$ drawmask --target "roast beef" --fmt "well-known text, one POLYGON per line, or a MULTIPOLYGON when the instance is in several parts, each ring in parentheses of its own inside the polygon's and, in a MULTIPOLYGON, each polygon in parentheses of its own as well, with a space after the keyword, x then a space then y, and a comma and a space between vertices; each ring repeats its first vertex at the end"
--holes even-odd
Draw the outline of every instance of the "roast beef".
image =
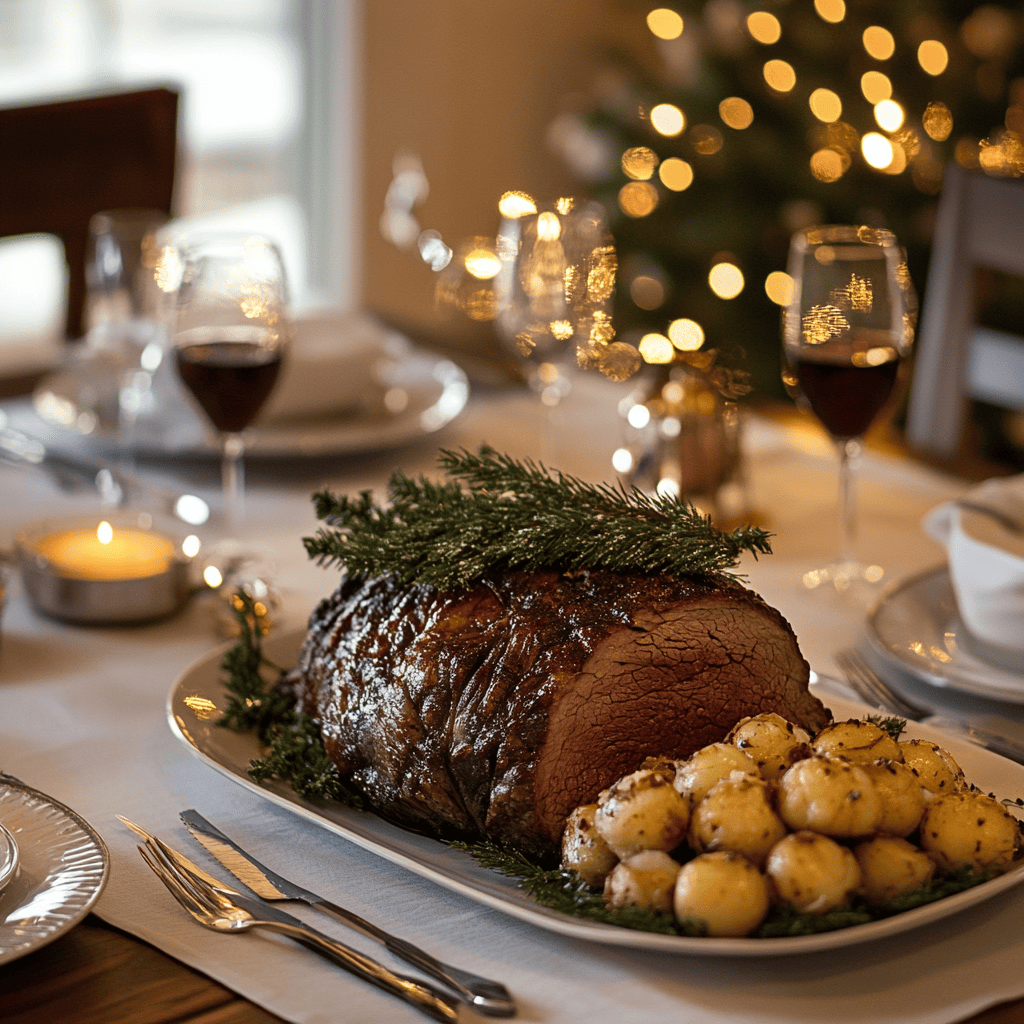
POLYGON ((722 739, 739 718, 771 710, 814 732, 829 722, 829 713, 808 690, 809 670, 787 621, 756 594, 730 581, 593 572, 549 572, 498 573, 467 592, 440 592, 429 586, 400 586, 388 579, 349 578, 314 611, 298 664, 289 681, 303 710, 318 719, 329 757, 381 813, 405 825, 444 836, 490 840, 539 856, 556 847, 567 815, 580 803, 591 801, 609 781, 637 768, 648 754, 682 758, 704 745, 722 739))

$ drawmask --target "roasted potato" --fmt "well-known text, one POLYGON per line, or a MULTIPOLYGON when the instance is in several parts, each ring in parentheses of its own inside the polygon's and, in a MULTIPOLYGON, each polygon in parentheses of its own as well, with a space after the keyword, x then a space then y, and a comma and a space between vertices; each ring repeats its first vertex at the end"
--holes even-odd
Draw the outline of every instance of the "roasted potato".
POLYGON ((604 899, 607 905, 614 908, 635 906, 648 911, 671 912, 677 875, 680 865, 663 851, 644 850, 619 862, 608 875, 604 884, 604 899))
POLYGON ((845 760, 813 755, 794 764, 779 780, 779 813, 785 824, 794 830, 810 830, 835 838, 853 838, 866 837, 876 832, 884 814, 882 800, 871 779, 862 767, 845 760))
POLYGON ((929 881, 935 873, 935 861, 920 849, 902 838, 891 836, 880 836, 858 844, 853 851, 861 871, 861 892, 869 903, 880 903, 911 892, 929 881))
POLYGON ((776 895, 780 901, 802 912, 820 914, 849 904, 860 883, 861 873, 857 862, 850 850, 824 835, 808 831, 797 831, 787 835, 774 846, 767 859, 765 871, 776 895))
POLYGON ((926 795, 916 770, 904 763, 881 758, 871 764, 864 764, 860 766, 869 776, 881 798, 883 808, 882 817, 877 827, 878 833, 892 836, 905 837, 911 834, 918 826, 926 804, 926 795))
POLYGON ((786 833, 786 826, 773 808, 769 786, 765 781, 739 771, 715 784, 694 809, 691 817, 688 839, 691 848, 698 853, 720 850, 729 850, 742 854, 758 867, 763 866, 769 851, 786 833))
POLYGON ((561 848, 561 866, 574 871, 589 885, 600 888, 604 883, 605 879, 618 860, 596 828, 597 803, 579 806, 570 814, 562 837, 561 848))
POLYGON ((737 937, 749 935, 762 923, 770 907, 769 886, 761 872, 743 856, 731 851, 718 851, 700 855, 683 865, 676 879, 673 904, 676 920, 700 926, 709 937, 737 937))
POLYGON ((938 796, 962 790, 966 784, 963 772, 951 754, 933 742, 921 739, 913 739, 899 743, 903 756, 904 763, 916 770, 927 796, 938 796))
POLYGON ((809 736, 774 712, 740 719, 725 739, 744 752, 755 761, 763 778, 773 782, 790 766, 808 753, 809 736))
POLYGON ((903 755, 898 744, 891 735, 874 723, 860 720, 849 720, 829 725, 816 735, 811 745, 812 751, 823 756, 842 757, 856 763, 870 763, 881 757, 894 761, 903 761, 903 755))
POLYGON ((694 807, 700 802, 713 785, 736 770, 756 778, 761 778, 756 763, 749 755, 731 743, 717 742, 701 748, 685 761, 679 764, 675 771, 674 785, 678 792, 690 798, 694 807))
POLYGON ((689 800, 677 792, 669 775, 659 770, 643 769, 624 777, 599 795, 595 823, 599 833, 618 857, 623 859, 643 850, 671 850, 684 839, 691 811, 689 800))
POLYGON ((937 863, 942 871, 951 871, 967 866, 975 870, 986 868, 1004 869, 1009 866, 1021 837, 1016 819, 994 798, 975 791, 965 791, 941 796, 930 801, 924 812, 920 826, 921 846, 937 863))

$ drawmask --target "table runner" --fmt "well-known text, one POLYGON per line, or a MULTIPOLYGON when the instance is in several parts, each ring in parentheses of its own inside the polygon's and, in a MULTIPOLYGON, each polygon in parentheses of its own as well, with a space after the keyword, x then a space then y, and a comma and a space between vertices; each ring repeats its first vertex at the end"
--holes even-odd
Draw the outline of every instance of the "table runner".
MULTIPOLYGON (((425 881, 259 798, 198 761, 171 735, 164 712, 173 679, 217 644, 201 601, 166 623, 123 629, 75 628, 38 617, 14 585, 3 617, 0 656, 0 768, 73 807, 95 826, 110 848, 112 874, 95 912, 291 1022, 423 1020, 415 1010, 274 936, 222 936, 200 929, 174 904, 135 851, 136 841, 114 818, 119 813, 134 819, 215 872, 220 871, 179 824, 178 811, 193 806, 271 866, 456 964, 504 980, 519 1001, 522 1021, 701 1022, 886 1021, 946 1024, 999 1001, 1024 995, 1024 894, 1020 889, 928 930, 922 929, 875 944, 801 957, 739 960, 680 957, 600 946, 547 933, 425 881)), ((775 533, 774 555, 742 565, 751 585, 791 620, 807 659, 820 671, 832 671, 832 652, 856 638, 863 625, 863 611, 803 590, 802 572, 830 558, 835 541, 835 464, 827 444, 815 434, 793 434, 754 420, 746 431, 751 500, 775 533)), ((250 465, 249 532, 277 554, 282 626, 298 626, 333 585, 333 575, 307 561, 298 538, 316 528, 308 495, 323 482, 350 492, 383 485, 393 468, 432 472, 437 444, 431 441, 403 450, 324 464, 250 465)), ((941 550, 919 530, 924 511, 961 489, 957 482, 896 460, 868 455, 861 471, 862 550, 887 566, 893 579, 941 561, 941 550)), ((619 437, 615 389, 586 379, 560 414, 559 467, 590 479, 603 479, 619 437)), ((440 439, 448 447, 476 448, 483 441, 516 456, 535 453, 539 428, 529 396, 501 392, 475 397, 464 417, 440 439)), ((42 478, 1 466, 0 544, 7 547, 19 523, 73 504, 42 478)), ((189 482, 216 500, 216 468, 211 465, 187 470, 189 482)), ((323 927, 368 953, 391 961, 371 943, 328 922, 323 927)), ((167 481, 182 480, 185 469, 166 466, 150 470, 167 481)))

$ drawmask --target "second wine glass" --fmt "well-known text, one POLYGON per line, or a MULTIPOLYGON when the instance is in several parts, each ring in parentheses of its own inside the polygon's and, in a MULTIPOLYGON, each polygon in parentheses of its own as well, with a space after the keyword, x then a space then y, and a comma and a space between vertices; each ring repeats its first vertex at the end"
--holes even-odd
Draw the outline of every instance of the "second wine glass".
POLYGON ((860 451, 863 436, 888 403, 896 385, 902 361, 909 355, 914 339, 917 303, 903 251, 892 232, 865 226, 829 225, 800 230, 791 240, 788 269, 794 289, 783 315, 784 378, 790 389, 796 391, 831 436, 839 456, 839 549, 837 561, 805 574, 805 584, 812 588, 828 583, 841 593, 859 585, 878 583, 884 572, 881 566, 862 564, 855 551, 855 510, 851 462, 860 451))
POLYGON ((181 279, 174 301, 171 343, 178 374, 220 436, 222 448, 222 474, 224 509, 228 532, 235 535, 242 526, 244 493, 243 431, 255 420, 275 385, 292 331, 284 266, 277 245, 262 236, 234 235, 187 240, 181 247, 181 279))

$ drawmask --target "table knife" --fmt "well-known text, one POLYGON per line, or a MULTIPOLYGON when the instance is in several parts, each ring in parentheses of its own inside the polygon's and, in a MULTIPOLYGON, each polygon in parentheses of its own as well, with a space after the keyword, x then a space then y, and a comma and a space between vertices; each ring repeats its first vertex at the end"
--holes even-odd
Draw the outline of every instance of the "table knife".
POLYGON ((490 1016, 507 1017, 516 1014, 515 1003, 504 985, 446 964, 412 944, 381 929, 352 912, 283 877, 260 862, 192 808, 179 813, 181 819, 195 839, 225 867, 232 875, 264 900, 299 900, 327 914, 380 943, 397 957, 418 968, 449 987, 480 1013, 490 1016))

